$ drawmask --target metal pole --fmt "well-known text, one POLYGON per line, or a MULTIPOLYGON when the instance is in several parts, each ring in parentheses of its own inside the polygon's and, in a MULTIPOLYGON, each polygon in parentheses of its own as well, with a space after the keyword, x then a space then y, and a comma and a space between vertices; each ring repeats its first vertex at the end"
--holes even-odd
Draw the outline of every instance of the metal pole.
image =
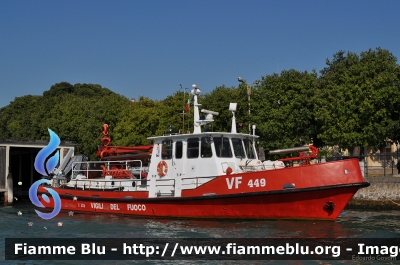
POLYGON ((183 100, 184 98, 183 103, 184 103, 183 108, 183 113, 182 111, 183 119, 183 124, 182 135, 184 132, 184 123, 185 109, 185 91, 180 83, 180 88, 183 89, 183 100))
POLYGON ((181 84, 180 85, 180 86, 183 91, 183 104, 184 102, 182 114, 183 116, 183 123, 182 121, 183 125, 182 134, 184 134, 185 121, 185 117, 186 113, 185 114, 186 108, 186 102, 185 97, 187 88, 183 88, 181 84))
POLYGON ((399 161, 398 154, 399 156, 398 148, 398 144, 399 144, 397 140, 395 144, 396 144, 396 159, 397 163, 396 161, 397 165, 396 163, 396 168, 398 171, 397 170, 398 174, 400 170, 397 168, 399 161))
MULTIPOLYGON (((384 152, 383 161, 384 173, 384 177, 386 177, 386 146, 385 144, 384 152)), ((385 143, 387 144, 386 141, 385 143)))
POLYGON ((249 134, 251 134, 251 124, 250 119, 251 121, 251 112, 250 101, 251 91, 251 87, 248 83, 247 85, 247 89, 248 99, 248 106, 249 122, 249 134))
MULTIPOLYGON (((248 104, 248 110, 249 118, 248 116, 249 122, 249 134, 251 134, 251 106, 250 102, 251 94, 251 90, 252 88, 250 84, 246 83, 246 81, 240 77, 238 77, 238 81, 246 85, 247 86, 248 104)), ((260 81, 258 80, 257 80, 252 84, 254 84, 258 85, 260 81)))

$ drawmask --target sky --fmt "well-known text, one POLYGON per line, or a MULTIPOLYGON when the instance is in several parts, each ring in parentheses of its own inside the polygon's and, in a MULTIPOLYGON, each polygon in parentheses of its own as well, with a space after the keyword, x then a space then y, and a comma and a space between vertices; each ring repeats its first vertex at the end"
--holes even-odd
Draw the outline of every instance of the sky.
POLYGON ((332 59, 334 54, 342 50, 358 53, 379 47, 389 50, 395 57, 400 58, 400 1, 340 0, 331 1, 291 0, 147 0, 140 1, 74 0, 67 1, 40 0, 32 1, 22 0, 18 1, 0 1, 0 108, 9 104, 17 97, 28 95, 41 95, 53 85, 60 82, 98 84, 130 99, 142 96, 155 100, 161 100, 196 83, 204 95, 219 86, 237 87, 239 75, 249 84, 265 76, 291 69, 302 71, 322 70, 326 65, 326 59, 332 59))

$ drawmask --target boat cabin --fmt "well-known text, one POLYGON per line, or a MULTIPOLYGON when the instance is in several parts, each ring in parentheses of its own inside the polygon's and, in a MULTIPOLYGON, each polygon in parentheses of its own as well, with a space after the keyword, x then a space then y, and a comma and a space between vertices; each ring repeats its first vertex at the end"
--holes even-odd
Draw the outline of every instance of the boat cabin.
MULTIPOLYGON (((254 143, 258 136, 250 134, 237 133, 235 117, 236 103, 231 103, 230 108, 233 114, 232 121, 232 128, 231 132, 201 132, 201 126, 213 121, 213 116, 219 113, 203 109, 202 112, 207 113, 206 118, 201 121, 199 117, 199 105, 197 99, 200 89, 195 85, 193 85, 192 95, 194 96, 194 133, 190 134, 174 134, 147 138, 154 141, 153 151, 151 157, 151 162, 149 167, 148 178, 155 178, 160 180, 175 179, 183 189, 193 189, 221 175, 228 175, 234 173, 263 170, 271 168, 270 161, 263 163, 258 159, 254 143)), ((283 163, 277 161, 276 167, 284 168, 283 163)))
MULTIPOLYGON (((213 122, 213 115, 219 115, 217 112, 202 109, 201 112, 206 113, 205 119, 200 119, 199 110, 200 105, 196 99, 201 90, 194 84, 192 92, 194 99, 194 128, 193 133, 185 134, 171 133, 160 136, 147 138, 153 141, 153 145, 133 147, 114 147, 107 146, 99 152, 101 158, 108 161, 85 162, 75 163, 71 181, 68 185, 72 188, 117 190, 130 191, 149 191, 149 197, 170 196, 181 196, 181 191, 187 189, 195 189, 219 176, 271 169, 284 168, 284 163, 280 161, 266 161, 262 162, 258 159, 254 142, 258 138, 255 134, 253 125, 253 134, 245 134, 236 132, 236 121, 235 117, 236 103, 231 103, 228 109, 232 111, 232 125, 231 132, 201 132, 201 126, 213 122), (135 160, 120 160, 124 157, 130 157, 135 160), (125 155, 119 155, 114 151, 119 148, 119 154, 124 153, 125 155), (85 167, 83 163, 91 163, 85 167), (101 174, 102 180, 97 180, 101 174), (81 168, 87 169, 82 172, 81 168)), ((104 138, 108 139, 107 125, 105 127, 104 138)))

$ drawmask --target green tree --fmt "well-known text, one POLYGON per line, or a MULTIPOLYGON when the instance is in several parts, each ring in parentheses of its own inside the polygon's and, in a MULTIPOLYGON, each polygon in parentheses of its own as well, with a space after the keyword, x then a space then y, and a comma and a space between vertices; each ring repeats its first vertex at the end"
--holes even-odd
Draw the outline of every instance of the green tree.
POLYGON ((36 126, 37 128, 37 121, 35 118, 35 114, 38 108, 41 96, 37 96, 27 95, 28 96, 18 97, 8 106, 4 107, 0 109, 0 138, 25 139, 39 139, 38 136, 36 126))
POLYGON ((0 110, 0 125, 2 129, 0 133, 0 138, 7 138, 27 140, 37 139, 48 140, 49 137, 47 129, 49 128, 56 132, 63 141, 74 141, 77 145, 77 153, 83 153, 94 158, 94 155, 100 142, 100 134, 103 124, 107 123, 114 127, 121 118, 121 111, 131 104, 130 100, 98 85, 88 84, 78 84, 72 85, 65 82, 53 85, 49 90, 44 92, 42 96, 26 96, 18 98, 8 105, 0 110))
POLYGON ((201 108, 207 109, 212 111, 219 112, 218 116, 214 116, 214 122, 206 126, 212 127, 212 131, 223 131, 230 132, 231 130, 232 112, 228 110, 230 103, 237 103, 238 108, 235 115, 236 116, 237 130, 240 132, 244 130, 247 132, 246 126, 240 126, 247 122, 248 122, 248 115, 245 114, 246 106, 244 103, 240 93, 241 88, 237 88, 233 87, 229 88, 224 86, 219 86, 212 91, 199 98, 200 104, 202 104, 201 108))
MULTIPOLYGON (((400 68, 395 57, 388 50, 378 49, 357 53, 340 51, 333 55, 333 60, 327 60, 327 66, 317 75, 316 71, 302 72, 293 69, 262 77, 261 85, 253 85, 250 101, 248 99, 246 84, 228 88, 224 86, 217 87, 209 93, 199 96, 200 107, 220 113, 214 117, 215 122, 203 129, 215 131, 230 131, 232 114, 229 110, 229 103, 237 103, 236 118, 238 132, 248 133, 248 125, 254 123, 257 127, 256 134, 260 135, 259 142, 266 150, 296 146, 312 142, 319 147, 326 145, 339 145, 346 148, 356 146, 382 146, 388 138, 394 141, 400 141, 400 68), (251 115, 247 114, 249 102, 251 107, 251 115)), ((126 98, 96 84, 73 84, 62 82, 53 85, 40 96, 29 95, 17 98, 7 106, 0 109, 0 138, 49 140, 47 127, 56 132, 62 140, 76 142, 78 152, 85 153, 93 158, 100 141, 104 122, 109 125, 113 145, 127 145, 148 144, 147 137, 160 135, 169 130, 169 126, 184 133, 193 130, 193 112, 192 95, 179 91, 157 102, 142 96, 136 104, 126 98), (184 112, 188 98, 191 105, 188 113, 184 112)))
POLYGON ((345 147, 361 146, 366 147, 383 145, 386 138, 392 134, 399 119, 400 96, 399 91, 399 67, 396 63, 397 59, 387 50, 378 48, 374 50, 369 50, 358 55, 356 53, 340 51, 334 55, 332 61, 327 59, 327 67, 321 70, 320 83, 315 99, 316 103, 315 115, 316 121, 321 125, 321 132, 318 136, 328 145, 339 145, 345 147))
POLYGON ((155 136, 156 133, 159 128, 161 112, 161 102, 151 100, 145 97, 140 97, 136 103, 132 103, 126 108, 121 111, 121 118, 115 127, 110 127, 112 142, 113 145, 125 146, 144 145, 149 143, 147 137, 155 136))
POLYGON ((279 148, 284 148, 302 145, 312 142, 318 145, 317 133, 319 127, 315 124, 313 112, 314 106, 313 98, 317 87, 318 81, 316 72, 300 72, 292 69, 287 71, 282 71, 281 74, 275 74, 263 77, 260 85, 254 89, 251 100, 252 112, 252 120, 257 127, 257 133, 260 137, 260 145, 269 150, 279 148))

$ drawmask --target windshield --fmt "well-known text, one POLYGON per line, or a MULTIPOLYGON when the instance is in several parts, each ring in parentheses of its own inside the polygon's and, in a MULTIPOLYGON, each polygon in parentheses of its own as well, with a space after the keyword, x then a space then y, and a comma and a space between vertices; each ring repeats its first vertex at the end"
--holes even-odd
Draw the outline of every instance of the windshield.
POLYGON ((246 157, 244 147, 243 148, 242 140, 238 138, 232 138, 232 143, 234 151, 234 154, 236 158, 244 158, 246 157))
POLYGON ((214 142, 216 154, 219 157, 232 157, 232 152, 230 146, 229 140, 228 138, 220 137, 214 137, 214 142))
POLYGON ((244 142, 247 155, 247 158, 251 159, 255 159, 256 158, 253 146, 253 142, 249 139, 244 139, 244 142))

